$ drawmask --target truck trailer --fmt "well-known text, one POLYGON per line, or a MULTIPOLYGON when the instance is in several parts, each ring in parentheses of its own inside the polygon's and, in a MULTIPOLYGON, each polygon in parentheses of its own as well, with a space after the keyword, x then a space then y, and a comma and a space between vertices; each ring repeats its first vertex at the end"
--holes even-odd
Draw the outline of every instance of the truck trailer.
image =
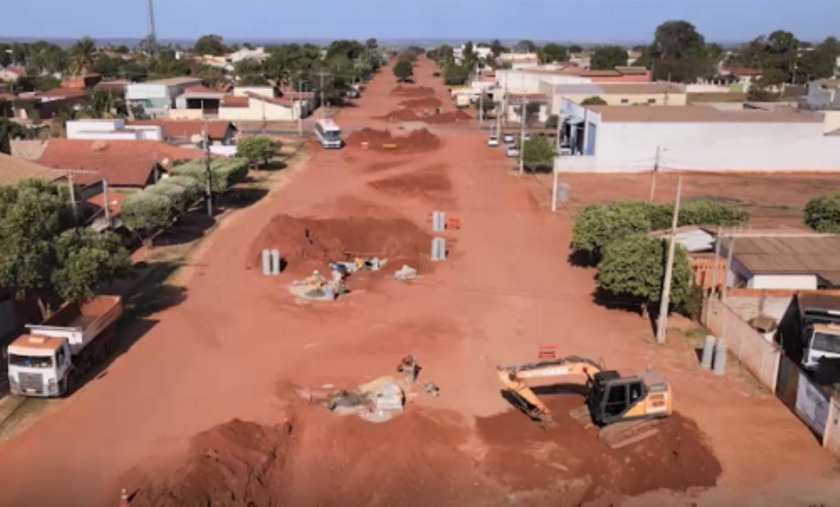
POLYGON ((69 395, 78 384, 80 378, 110 355, 114 347, 114 327, 122 312, 121 297, 100 295, 88 301, 67 303, 41 324, 27 326, 28 332, 15 339, 7 349, 9 385, 12 394, 36 397, 55 397, 69 395))

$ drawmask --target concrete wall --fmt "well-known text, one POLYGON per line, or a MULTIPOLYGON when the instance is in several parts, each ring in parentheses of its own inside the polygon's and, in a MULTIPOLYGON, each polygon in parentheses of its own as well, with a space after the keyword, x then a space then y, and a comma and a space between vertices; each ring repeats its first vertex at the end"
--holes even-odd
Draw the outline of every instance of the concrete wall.
POLYGON ((204 114, 202 110, 198 109, 171 109, 167 111, 167 118, 172 119, 182 119, 197 120, 204 119, 204 114))
POLYGON ((827 108, 840 106, 840 92, 834 88, 825 89, 817 83, 811 83, 808 88, 808 92, 806 96, 806 101, 809 106, 816 108, 827 108))
POLYGON ((687 84, 686 87, 686 93, 730 93, 730 87, 726 85, 704 84, 687 84))
POLYGON ((748 280, 747 287, 757 289, 783 289, 806 290, 817 290, 817 277, 814 275, 770 275, 760 274, 754 276, 748 280))
POLYGON ((275 93, 273 88, 269 86, 236 86, 233 91, 233 95, 238 96, 245 96, 249 93, 266 97, 271 98, 275 98, 275 93))
POLYGON ((588 157, 558 157, 557 170, 562 171, 636 172, 653 169, 657 147, 661 147, 660 169, 665 170, 684 170, 713 171, 717 170, 766 171, 840 171, 840 136, 823 136, 823 123, 677 123, 651 122, 604 123, 596 121, 595 155, 588 157))
POLYGON ((551 84, 578 84, 591 82, 591 79, 577 76, 558 74, 553 74, 542 72, 532 72, 512 70, 499 70, 496 74, 496 78, 502 93, 506 88, 508 93, 540 93, 540 82, 544 81, 551 84))
POLYGON ((289 108, 256 99, 249 99, 249 107, 245 108, 241 107, 220 107, 218 115, 219 119, 234 121, 261 121, 264 119, 268 121, 287 121, 297 119, 298 102, 295 102, 295 108, 289 108))
POLYGON ((126 86, 126 100, 160 99, 169 99, 168 90, 167 85, 152 83, 131 83, 126 86))

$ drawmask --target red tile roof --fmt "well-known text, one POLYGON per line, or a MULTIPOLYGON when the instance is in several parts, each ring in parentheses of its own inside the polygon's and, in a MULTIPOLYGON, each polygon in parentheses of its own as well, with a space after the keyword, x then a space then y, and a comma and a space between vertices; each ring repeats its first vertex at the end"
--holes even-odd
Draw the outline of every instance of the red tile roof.
POLYGON ((100 90, 115 90, 123 90, 127 84, 131 83, 127 80, 113 80, 109 81, 103 81, 95 85, 93 89, 100 90))
POLYGON ((212 139, 216 140, 225 138, 229 128, 235 129, 230 122, 222 120, 205 121, 201 120, 176 120, 159 119, 155 120, 127 120, 125 124, 140 126, 159 126, 163 128, 163 133, 166 138, 189 138, 194 135, 202 135, 206 124, 208 131, 208 136, 212 139))
POLYGON ((185 88, 185 92, 190 93, 202 93, 217 94, 222 93, 217 90, 212 89, 202 85, 196 85, 185 88))
MULTIPOLYGON (((109 208, 112 217, 118 216, 121 210, 122 203, 127 196, 127 194, 120 192, 108 192, 109 208)), ((104 209, 104 194, 100 193, 89 198, 87 202, 101 209, 104 209)))
POLYGON ((105 178, 111 186, 128 186, 143 187, 151 178, 151 174, 155 164, 168 169, 174 161, 200 158, 204 156, 201 151, 173 146, 165 143, 148 140, 103 141, 75 140, 57 138, 49 141, 45 151, 37 161, 40 164, 57 169, 85 171, 74 173, 73 179, 80 184, 90 184, 105 178))
POLYGON ((221 100, 221 106, 226 107, 249 107, 249 98, 245 96, 224 95, 221 100))
POLYGON ((86 88, 87 80, 97 79, 101 80, 101 76, 98 74, 86 74, 84 75, 74 76, 64 80, 61 84, 61 88, 75 88, 82 89, 86 88))
POLYGON ((85 90, 77 88, 57 88, 49 91, 36 93, 35 97, 46 98, 52 98, 56 99, 61 98, 82 98, 87 96, 85 90))
POLYGON ((52 181, 62 177, 61 173, 34 162, 18 158, 12 157, 0 152, 0 184, 13 184, 20 180, 30 178, 40 178, 52 181))
POLYGON ((755 69, 742 66, 732 66, 725 69, 728 73, 733 75, 740 76, 758 76, 762 74, 762 71, 758 69, 755 69))

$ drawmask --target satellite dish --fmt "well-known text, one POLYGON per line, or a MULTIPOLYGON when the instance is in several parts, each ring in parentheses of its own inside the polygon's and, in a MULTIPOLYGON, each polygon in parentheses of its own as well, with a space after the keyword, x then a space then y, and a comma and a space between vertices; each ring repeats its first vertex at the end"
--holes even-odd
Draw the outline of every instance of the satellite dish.
POLYGON ((201 134, 193 134, 190 139, 193 144, 200 144, 203 142, 204 138, 201 134))
POLYGON ((170 159, 167 157, 161 161, 161 165, 165 166, 163 167, 168 167, 170 163, 170 159))

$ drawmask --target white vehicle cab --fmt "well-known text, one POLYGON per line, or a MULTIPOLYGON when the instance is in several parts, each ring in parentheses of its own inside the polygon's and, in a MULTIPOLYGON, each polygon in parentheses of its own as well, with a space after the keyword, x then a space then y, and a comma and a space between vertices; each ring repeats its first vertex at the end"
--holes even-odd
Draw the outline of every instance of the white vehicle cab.
POLYGON ((507 144, 513 144, 515 141, 514 135, 509 133, 505 134, 504 133, 503 140, 506 145, 507 144))
POLYGON ((490 147, 498 147, 500 144, 498 136, 494 135, 492 135, 488 137, 487 141, 487 145, 490 147))
POLYGON ((512 158, 519 157, 520 155, 520 151, 518 147, 514 145, 510 145, 506 147, 506 156, 512 158))
POLYGON ((342 147, 343 143, 341 139, 341 130, 337 124, 331 119, 318 119, 315 124, 314 131, 317 138, 322 147, 327 149, 331 148, 338 149, 342 147))

